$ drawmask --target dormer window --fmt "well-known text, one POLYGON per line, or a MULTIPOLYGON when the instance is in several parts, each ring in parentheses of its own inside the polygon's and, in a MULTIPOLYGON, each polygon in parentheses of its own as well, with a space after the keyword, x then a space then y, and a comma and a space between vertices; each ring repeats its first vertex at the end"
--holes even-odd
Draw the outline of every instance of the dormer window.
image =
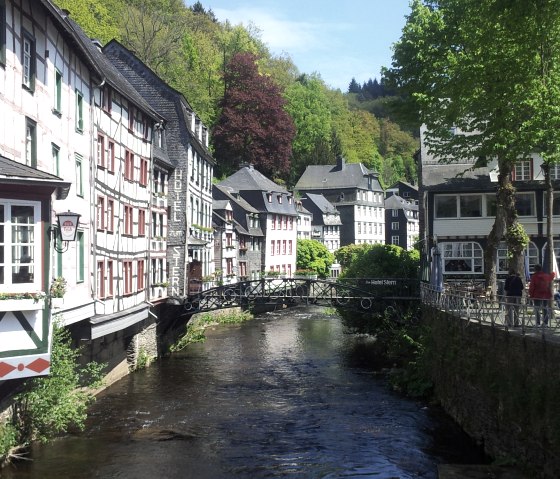
POLYGON ((282 204, 282 195, 280 194, 281 195, 277 195, 277 199, 279 204, 282 204))
POLYGON ((288 196, 288 204, 292 204, 293 199, 292 196, 288 196))
POLYGON ((272 195, 271 193, 267 193, 267 199, 268 203, 272 203, 272 195))

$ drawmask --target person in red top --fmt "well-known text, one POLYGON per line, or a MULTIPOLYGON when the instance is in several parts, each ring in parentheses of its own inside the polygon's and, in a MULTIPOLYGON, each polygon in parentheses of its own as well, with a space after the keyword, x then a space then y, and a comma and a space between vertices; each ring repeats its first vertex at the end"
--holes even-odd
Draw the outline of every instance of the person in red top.
POLYGON ((542 265, 535 265, 535 271, 531 277, 529 288, 529 296, 533 301, 536 318, 536 323, 538 327, 541 323, 540 318, 542 310, 543 315, 543 322, 544 326, 548 326, 549 312, 549 306, 548 304, 552 296, 551 289, 551 283, 555 277, 555 273, 545 273, 542 269, 542 265))

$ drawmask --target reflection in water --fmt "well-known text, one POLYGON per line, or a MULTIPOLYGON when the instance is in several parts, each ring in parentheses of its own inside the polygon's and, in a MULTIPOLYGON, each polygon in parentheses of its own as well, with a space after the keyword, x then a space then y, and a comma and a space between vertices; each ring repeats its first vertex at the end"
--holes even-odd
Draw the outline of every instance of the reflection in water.
POLYGON ((48 446, 34 448, 34 462, 6 470, 8 478, 194 478, 198 479, 287 477, 302 478, 435 478, 439 462, 481 462, 481 455, 446 418, 416 402, 401 398, 388 390, 384 380, 361 362, 368 339, 344 334, 340 321, 334 317, 297 309, 259 318, 240 326, 220 327, 209 333, 207 343, 188 346, 186 350, 122 380, 102 394, 92 409, 86 432, 59 440, 48 446))

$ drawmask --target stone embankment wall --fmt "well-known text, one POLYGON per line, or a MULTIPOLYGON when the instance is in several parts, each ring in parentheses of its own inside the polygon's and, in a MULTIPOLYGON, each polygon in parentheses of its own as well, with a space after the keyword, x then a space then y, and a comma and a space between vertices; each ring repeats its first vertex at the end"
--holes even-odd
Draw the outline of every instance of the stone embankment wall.
POLYGON ((531 477, 560 478, 560 339, 554 339, 553 333, 548 333, 546 342, 539 331, 523 335, 518 331, 506 331, 502 328, 462 320, 425 306, 423 312, 423 317, 430 330, 427 359, 435 387, 435 395, 445 409, 463 428, 469 435, 482 445, 490 456, 507 460, 529 468, 532 473, 531 477))

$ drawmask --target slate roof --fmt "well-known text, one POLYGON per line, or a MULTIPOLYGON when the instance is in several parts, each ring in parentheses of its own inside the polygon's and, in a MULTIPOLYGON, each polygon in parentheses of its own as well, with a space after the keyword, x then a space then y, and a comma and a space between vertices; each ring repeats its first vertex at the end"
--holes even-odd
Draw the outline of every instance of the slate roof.
POLYGON ((206 147, 191 130, 191 115, 196 115, 184 95, 166 83, 132 52, 115 40, 111 40, 103 49, 104 54, 110 62, 118 68, 134 88, 152 107, 163 115, 168 122, 167 127, 168 136, 166 136, 167 152, 173 163, 177 165, 180 159, 185 157, 185 150, 187 146, 191 146, 207 161, 214 165, 215 161, 206 147))
POLYGON ((243 167, 233 174, 219 183, 219 185, 229 187, 236 191, 255 191, 278 192, 287 193, 286 189, 270 180, 258 171, 252 166, 243 167))
POLYGON ((57 199, 65 199, 70 189, 71 183, 65 181, 59 177, 54 175, 17 162, 4 157, 0 155, 0 184, 18 184, 30 186, 34 184, 38 185, 49 186, 57 189, 57 199))
POLYGON ((245 212, 245 221, 247 220, 246 215, 249 214, 259 214, 259 210, 250 205, 248 202, 229 187, 217 185, 212 186, 213 201, 215 201, 218 195, 218 200, 223 199, 231 203, 234 210, 234 225, 239 233, 255 236, 263 237, 264 233, 260 227, 251 227, 242 223, 237 221, 235 213, 236 207, 245 212))
POLYGON ((318 194, 306 193, 305 196, 308 200, 315 204, 316 206, 322 213, 337 214, 339 213, 337 209, 322 195, 318 194))
POLYGON ((497 182, 492 182, 490 176, 490 168, 486 167, 469 170, 470 165, 462 163, 463 164, 447 164, 443 165, 437 164, 422 164, 422 180, 425 190, 446 191, 455 193, 461 191, 491 191, 497 189, 497 182))
POLYGON ((224 210, 227 208, 229 201, 227 200, 219 200, 213 199, 212 204, 213 211, 214 210, 224 210))
POLYGON ((336 190, 360 187, 368 190, 368 185, 367 176, 371 176, 375 178, 374 190, 383 191, 378 181, 378 174, 374 171, 368 169, 360 163, 351 163, 347 164, 343 162, 336 165, 309 165, 299 179, 295 187, 296 190, 315 190, 319 189, 328 190, 336 190))
POLYGON ((399 189, 399 185, 403 185, 415 190, 418 191, 418 186, 402 180, 399 180, 390 187, 387 189, 389 190, 399 189))
POLYGON ((156 121, 160 121, 164 118, 155 110, 150 105, 111 62, 106 57, 94 41, 88 37, 78 24, 68 17, 66 20, 68 22, 81 42, 88 55, 98 67, 99 70, 107 83, 126 98, 130 100, 156 121))
POLYGON ((410 202, 395 194, 396 195, 392 195, 385 199, 385 209, 401 209, 414 211, 418 211, 418 205, 410 202))

